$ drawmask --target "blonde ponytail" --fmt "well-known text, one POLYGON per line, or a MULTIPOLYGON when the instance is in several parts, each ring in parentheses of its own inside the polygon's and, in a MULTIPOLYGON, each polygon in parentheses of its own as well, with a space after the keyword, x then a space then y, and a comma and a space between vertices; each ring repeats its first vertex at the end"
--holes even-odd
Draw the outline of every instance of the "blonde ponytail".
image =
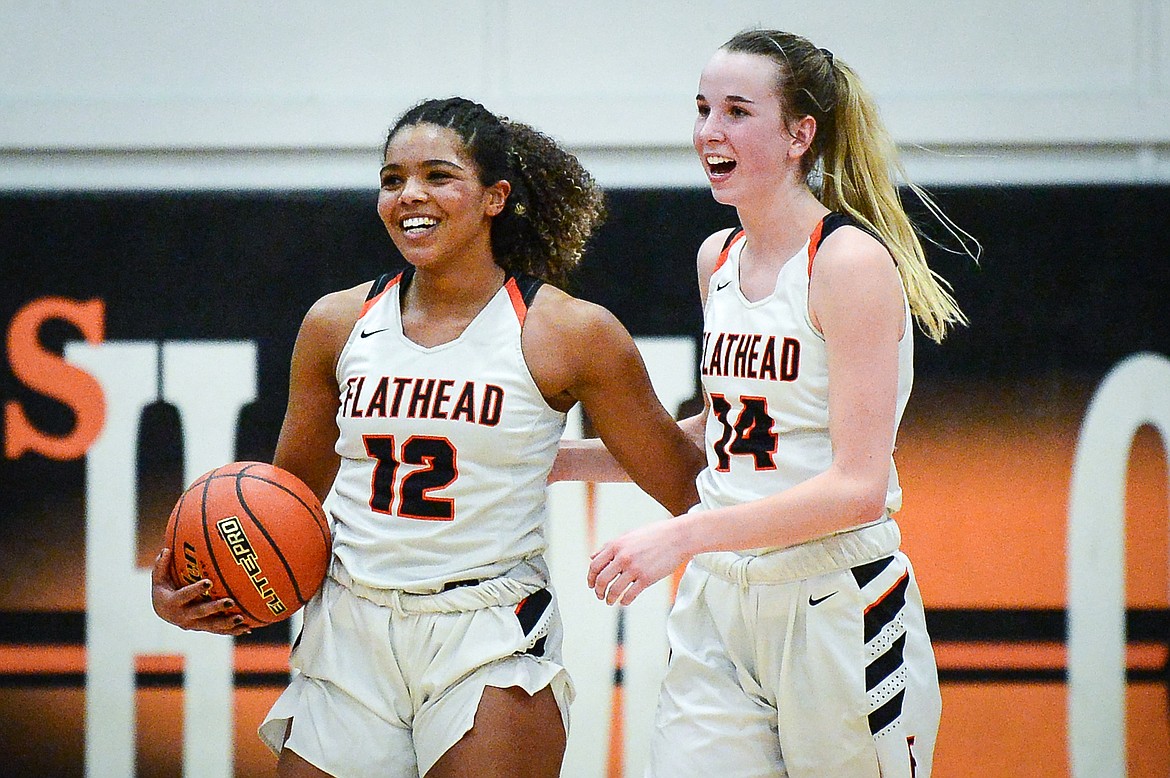
POLYGON ((823 183, 822 202, 830 209, 848 213, 880 237, 895 260, 914 316, 925 333, 934 341, 941 342, 951 326, 968 322, 950 291, 950 285, 928 265, 922 243, 903 205, 895 182, 900 179, 973 257, 977 257, 977 243, 946 216, 926 191, 906 179, 896 147, 880 119, 876 105, 851 68, 838 60, 834 64, 839 98, 836 105, 833 137, 826 138, 823 147, 823 183))
POLYGON ((883 241, 896 263, 915 319, 930 338, 940 343, 951 326, 968 323, 944 279, 929 267, 920 238, 899 197, 898 180, 914 193, 959 245, 959 250, 977 260, 980 249, 978 242, 950 220, 923 188, 909 182, 898 158, 897 148, 881 120, 876 105, 853 70, 826 49, 818 48, 801 36, 774 30, 745 30, 728 41, 722 49, 765 56, 776 64, 778 73, 777 90, 787 117, 813 116, 817 123, 816 135, 802 165, 811 180, 820 179, 820 197, 825 207, 851 215, 883 241))

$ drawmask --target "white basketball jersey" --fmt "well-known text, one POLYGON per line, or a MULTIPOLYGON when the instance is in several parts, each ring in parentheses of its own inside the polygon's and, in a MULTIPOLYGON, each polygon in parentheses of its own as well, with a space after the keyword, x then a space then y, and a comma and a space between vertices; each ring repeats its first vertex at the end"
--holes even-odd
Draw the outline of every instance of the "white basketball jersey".
POLYGON ((545 550, 546 482, 565 423, 565 415, 549 407, 530 374, 521 349, 521 329, 528 305, 540 283, 532 278, 511 276, 457 339, 429 349, 410 341, 402 331, 400 296, 414 274, 412 269, 376 285, 341 353, 336 373, 340 389, 337 452, 341 458, 340 470, 324 505, 334 520, 334 555, 353 580, 366 586, 422 592, 435 591, 452 582, 496 576, 545 550))
MULTIPOLYGON (((746 241, 740 231, 723 252, 710 279, 706 305, 700 372, 709 407, 705 433, 707 464, 697 481, 702 506, 710 509, 748 502, 782 491, 829 469, 832 459, 828 412, 828 373, 826 344, 809 317, 808 291, 813 260, 823 239, 836 228, 855 222, 835 212, 825 217, 802 249, 779 269, 774 293, 753 303, 744 297, 739 286, 739 260, 746 241)), ((906 331, 900 343, 896 429, 911 391, 913 363, 911 319, 906 303, 906 331)), ((890 474, 886 500, 887 514, 901 506, 901 491, 891 453, 890 474)))

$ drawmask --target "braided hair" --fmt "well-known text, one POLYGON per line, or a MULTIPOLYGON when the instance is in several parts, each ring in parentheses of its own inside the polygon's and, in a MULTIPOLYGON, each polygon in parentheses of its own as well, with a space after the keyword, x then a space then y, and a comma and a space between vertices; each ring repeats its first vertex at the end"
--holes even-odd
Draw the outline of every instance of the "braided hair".
POLYGON ((506 179, 512 186, 505 208, 491 222, 491 244, 496 263, 511 273, 526 273, 560 286, 565 284, 571 271, 580 263, 586 243, 605 217, 603 192, 575 156, 561 148, 554 140, 528 125, 498 116, 476 102, 460 97, 425 100, 406 111, 388 132, 382 155, 398 132, 408 126, 427 124, 452 129, 461 140, 465 151, 478 167, 481 184, 487 186, 506 179))

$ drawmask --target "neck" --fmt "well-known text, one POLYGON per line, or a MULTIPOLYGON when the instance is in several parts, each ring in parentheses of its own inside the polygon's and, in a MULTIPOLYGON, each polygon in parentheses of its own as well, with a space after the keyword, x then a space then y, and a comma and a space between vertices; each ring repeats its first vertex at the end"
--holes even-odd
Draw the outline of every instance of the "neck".
POLYGON ((506 275, 505 271, 490 258, 489 260, 472 264, 464 263, 454 267, 439 267, 429 266, 417 268, 404 302, 404 307, 437 319, 447 315, 458 316, 463 313, 478 311, 502 286, 506 275))
POLYGON ((747 239, 746 250, 755 262, 766 261, 770 264, 782 263, 796 253, 828 210, 803 183, 795 186, 785 186, 774 189, 771 196, 756 200, 746 206, 737 206, 737 211, 747 239))

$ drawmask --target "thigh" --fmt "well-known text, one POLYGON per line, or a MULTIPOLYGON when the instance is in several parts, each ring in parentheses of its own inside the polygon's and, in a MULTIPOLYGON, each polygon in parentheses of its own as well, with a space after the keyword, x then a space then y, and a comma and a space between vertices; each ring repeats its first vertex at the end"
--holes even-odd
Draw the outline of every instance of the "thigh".
POLYGON ((493 776, 521 778, 556 778, 560 773, 566 742, 566 733, 562 723, 561 710, 551 687, 546 687, 532 695, 520 687, 499 688, 490 686, 483 689, 473 726, 462 738, 444 753, 426 774, 430 778, 459 778, 470 775, 489 777, 493 776))
POLYGON ((289 749, 282 749, 280 755, 277 766, 277 778, 332 778, 330 774, 316 767, 289 749))
POLYGON ((780 756, 775 709, 751 677, 753 673, 735 658, 744 647, 746 633, 737 615, 742 609, 742 588, 710 575, 692 566, 684 576, 667 625, 671 656, 660 693, 647 775, 658 778, 671 778, 719 776, 723 778, 748 778, 784 775, 780 756))
POLYGON ((500 606, 454 615, 447 628, 441 631, 441 649, 422 680, 414 685, 414 695, 421 701, 413 722, 413 737, 420 773, 427 774, 458 743, 457 764, 466 766, 477 756, 486 755, 483 750, 468 751, 472 746, 487 747, 498 731, 515 732, 517 727, 501 729, 496 710, 522 724, 518 740, 501 739, 503 746, 516 751, 518 743, 543 754, 546 737, 553 739, 553 752, 559 762, 573 689, 561 657, 561 624, 555 600, 551 595, 531 598, 519 607, 500 606))

